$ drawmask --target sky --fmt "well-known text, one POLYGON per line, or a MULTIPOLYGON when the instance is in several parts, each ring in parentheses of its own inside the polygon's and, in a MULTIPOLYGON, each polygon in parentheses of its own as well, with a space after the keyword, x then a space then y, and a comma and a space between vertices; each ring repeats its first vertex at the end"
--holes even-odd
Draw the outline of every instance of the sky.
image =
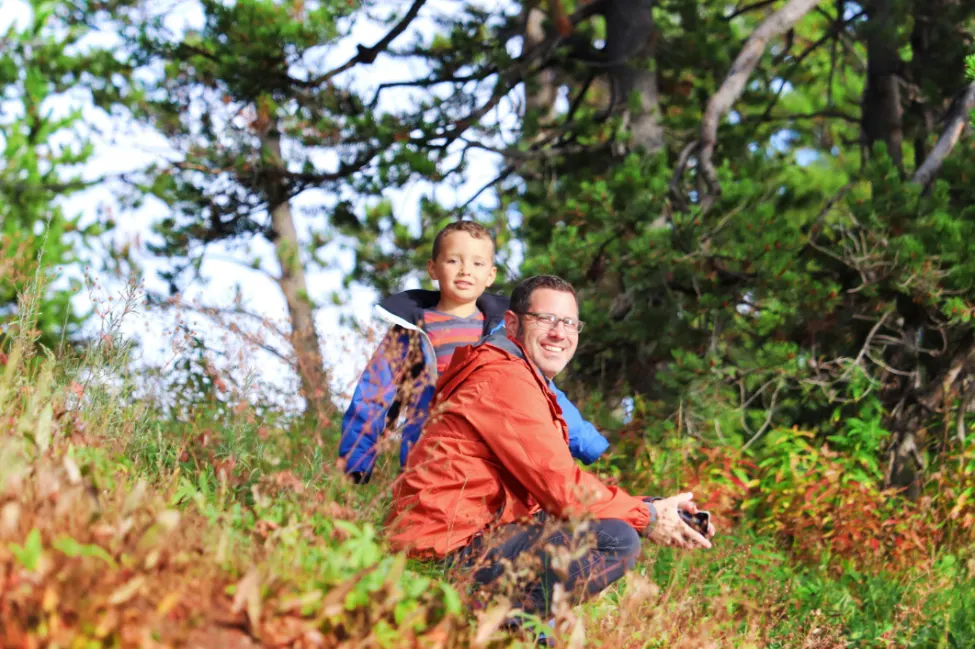
MULTIPOLYGON (((135 366, 172 367, 180 336, 174 336, 174 325, 181 320, 216 352, 212 357, 214 364, 231 372, 241 384, 248 384, 259 394, 284 396, 286 405, 300 406, 295 375, 270 353, 252 349, 201 317, 171 311, 142 309, 124 320, 122 332, 140 345, 135 366)), ((323 354, 331 372, 333 392, 348 396, 372 349, 363 336, 341 322, 344 315, 368 326, 376 326, 370 314, 378 296, 371 289, 353 285, 344 304, 337 306, 329 304, 329 294, 340 288, 344 274, 351 270, 352 256, 335 248, 331 252, 337 263, 331 269, 309 269, 307 279, 311 296, 321 305, 315 321, 324 344, 323 354)), ((286 306, 279 290, 266 274, 245 268, 238 262, 260 257, 263 270, 277 270, 270 245, 256 241, 245 251, 223 245, 210 246, 201 271, 201 280, 184 287, 183 301, 221 307, 230 306, 239 287, 245 308, 283 326, 286 322, 286 306)), ((84 96, 66 96, 53 101, 49 109, 59 112, 82 106, 87 124, 97 129, 95 155, 84 171, 90 178, 129 172, 176 156, 161 135, 132 123, 110 118, 89 104, 84 96)), ((122 210, 112 185, 106 184, 72 196, 64 208, 68 215, 79 215, 83 224, 94 221, 109 211, 119 225, 102 243, 107 246, 132 246, 132 259, 141 270, 146 290, 166 294, 167 286, 157 275, 168 263, 149 254, 145 244, 152 239, 151 225, 168 212, 166 206, 152 199, 136 210, 122 210)), ((475 151, 476 162, 457 187, 415 182, 404 188, 385 192, 397 215, 416 232, 419 228, 419 199, 431 196, 447 207, 463 204, 498 172, 493 154, 475 151)), ((389 27, 361 19, 354 24, 349 37, 322 52, 323 69, 339 65, 355 54, 357 44, 372 45, 384 36, 389 27)), ((357 65, 354 86, 367 89, 384 82, 415 78, 424 72, 418 64, 382 56, 366 70, 357 65)), ((89 310, 96 298, 103 307, 111 297, 115 305, 123 282, 108 275, 100 275, 95 291, 82 291, 74 297, 78 310, 89 310)), ((203 17, 196 3, 188 0, 173 4, 165 16, 168 28, 177 31, 200 24, 203 17)), ((399 37, 398 44, 407 43, 418 30, 433 30, 431 16, 451 11, 451 0, 433 0, 422 9, 414 27, 399 37)), ((310 225, 304 209, 330 204, 334 198, 309 190, 292 202, 299 233, 310 225)), ((29 20, 29 6, 22 0, 0 0, 0 33, 15 22, 29 20)), ((408 94, 386 90, 381 101, 387 105, 410 100, 408 94)), ((91 44, 111 45, 114 35, 102 33, 90 39, 91 44)), ((81 268, 67 268, 62 281, 82 275, 81 268)), ((475 204, 490 205, 495 200, 488 191, 475 204)), ((404 9, 406 0, 382 4, 393 9, 404 9)), ((89 331, 100 327, 97 316, 89 324, 89 331)), ((503 108, 491 119, 508 119, 503 108)))

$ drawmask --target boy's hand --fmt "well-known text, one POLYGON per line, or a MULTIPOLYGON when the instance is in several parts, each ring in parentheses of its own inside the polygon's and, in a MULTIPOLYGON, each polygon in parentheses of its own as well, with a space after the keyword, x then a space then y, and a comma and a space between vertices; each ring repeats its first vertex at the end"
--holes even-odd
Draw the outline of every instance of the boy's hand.
POLYGON ((371 473, 361 472, 356 471, 348 474, 351 480, 356 484, 364 484, 368 483, 371 478, 371 473))
MULTIPOLYGON (((679 508, 694 514, 698 511, 692 493, 684 493, 672 497, 653 501, 652 505, 655 509, 657 514, 657 522, 649 524, 642 534, 655 543, 662 545, 688 549, 701 548, 711 548, 710 541, 682 520, 678 511, 679 508)), ((714 525, 709 525, 708 536, 713 537, 715 533, 714 525)))

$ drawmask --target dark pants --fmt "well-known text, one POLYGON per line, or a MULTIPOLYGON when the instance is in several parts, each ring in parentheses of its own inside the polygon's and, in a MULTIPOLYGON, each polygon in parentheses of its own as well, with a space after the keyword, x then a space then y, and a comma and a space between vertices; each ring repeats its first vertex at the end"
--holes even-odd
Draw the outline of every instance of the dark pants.
POLYGON ((515 603, 528 613, 544 616, 550 616, 554 584, 561 583, 575 601, 597 594, 619 579, 635 565, 641 549, 641 540, 638 533, 627 523, 614 519, 588 521, 586 533, 573 538, 571 528, 546 526, 543 514, 530 524, 512 524, 501 527, 487 538, 478 537, 452 557, 452 564, 473 568, 473 579, 478 586, 495 585, 508 570, 515 583, 510 585, 515 603))

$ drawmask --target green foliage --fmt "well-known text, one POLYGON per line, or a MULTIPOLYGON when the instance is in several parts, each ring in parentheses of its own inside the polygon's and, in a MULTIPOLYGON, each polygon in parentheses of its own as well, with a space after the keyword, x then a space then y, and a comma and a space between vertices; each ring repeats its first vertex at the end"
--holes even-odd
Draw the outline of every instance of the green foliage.
MULTIPOLYGON (((975 297, 970 146, 958 145, 926 188, 908 181, 939 135, 933 125, 963 81, 959 53, 975 10, 970 4, 901 2, 870 8, 823 4, 768 47, 729 115, 718 120, 715 187, 693 143, 708 105, 747 39, 773 6, 670 0, 653 3, 652 60, 627 61, 626 70, 585 46, 612 38, 607 21, 582 21, 571 34, 516 57, 521 18, 509 7, 461 5, 388 55, 423 64, 412 102, 381 101, 389 87, 365 93, 353 72, 378 62, 379 49, 363 44, 348 65, 328 70, 318 62, 375 3, 203 0, 200 29, 174 33, 152 2, 124 1, 76 5, 35 3, 31 26, 4 36, 0 83, 22 109, 2 124, 6 164, 0 172, 4 309, 39 259, 41 279, 72 258, 74 222, 56 209, 56 199, 84 185, 71 171, 90 157, 90 146, 57 148, 59 135, 81 128, 78 114, 52 118, 45 103, 82 82, 99 106, 128 103, 137 117, 169 138, 179 156, 172 166, 149 170, 138 189, 167 203, 152 250, 175 261, 165 276, 174 289, 201 265, 207 246, 265 239, 285 275, 298 275, 306 263, 328 265, 337 244, 353 247, 357 266, 347 279, 390 292, 423 269, 436 231, 452 218, 474 216, 496 230, 501 263, 521 244, 525 263, 505 275, 557 272, 578 287, 586 328, 569 378, 615 443, 597 471, 635 492, 664 494, 691 488, 720 525, 715 551, 694 555, 651 549, 628 580, 583 608, 595 646, 689 646, 695 632, 727 646, 965 647, 975 642, 971 543, 975 540, 975 446, 969 434, 975 297), (472 149, 501 150, 506 171, 494 212, 422 201, 419 230, 405 226, 386 191, 418 178, 442 184, 469 168, 472 149), (905 96, 899 128, 872 135, 873 76, 891 62, 905 96), (513 133, 488 116, 511 97, 543 88, 541 72, 556 74, 558 105, 527 108, 513 133), (104 16, 121 36, 117 53, 79 47, 87 20, 104 16), (658 100, 662 146, 650 152, 634 147, 641 108, 658 100), (309 231, 296 233, 289 208, 323 191, 309 231), (628 74, 644 74, 626 97, 606 96, 628 74), (903 462, 916 463, 921 477, 897 482, 903 462), (878 33, 897 55, 879 62, 878 33), (624 425, 617 416, 624 401, 633 407, 624 425)), ((1 573, 28 574, 0 622, 46 637, 60 608, 98 620, 98 642, 122 644, 122 623, 147 626, 167 615, 165 586, 209 580, 205 593, 226 593, 237 621, 267 644, 285 645, 276 625, 299 627, 303 639, 336 638, 350 646, 465 646, 498 609, 472 616, 463 584, 446 583, 438 565, 418 565, 388 551, 381 530, 390 484, 352 487, 334 466, 333 430, 313 436, 304 420, 246 400, 211 365, 199 339, 166 379, 162 404, 138 399, 123 370, 126 349, 109 323, 105 343, 74 364, 37 353, 33 302, 27 302, 0 380, 1 573), (63 584, 81 584, 80 592, 55 598, 63 584), (123 616, 105 613, 131 601, 123 616)), ((47 342, 69 312, 38 308, 47 342)), ((292 302, 312 308, 308 286, 296 286, 292 302)), ((194 610, 194 623, 226 618, 194 610)))
POLYGON ((37 529, 32 529, 22 545, 14 543, 10 543, 8 547, 20 564, 30 572, 36 571, 40 563, 43 552, 43 547, 40 535, 37 529))
POLYGON ((181 157, 175 165, 150 170, 142 189, 169 204, 171 212, 154 225, 160 241, 151 245, 153 252, 174 262, 163 275, 177 287, 198 271, 207 244, 265 239, 278 246, 282 266, 315 263, 332 265, 320 252, 362 227, 383 218, 383 203, 364 214, 351 203, 361 205, 414 178, 439 178, 436 153, 424 145, 425 139, 445 127, 444 118, 430 119, 423 106, 377 106, 352 83, 346 68, 322 69, 320 53, 347 37, 352 17, 365 10, 358 3, 335 0, 314 3, 255 0, 233 3, 202 1, 203 25, 176 35, 165 28, 163 15, 154 15, 150 4, 134 1, 122 3, 109 17, 119 27, 135 67, 165 71, 151 76, 135 115, 167 136, 181 157), (301 244, 309 254, 299 252, 286 227, 268 214, 281 205, 287 206, 307 191, 319 204, 307 220, 309 235, 301 244))
MULTIPOLYGON (((762 493, 791 492, 778 503, 786 511, 802 503, 806 489, 821 479, 859 485, 877 495, 891 485, 922 491, 918 477, 902 477, 903 457, 890 466, 890 449, 909 437, 921 449, 911 465, 942 466, 957 449, 948 429, 965 429, 963 402, 967 380, 953 373, 969 352, 975 270, 968 249, 972 236, 971 147, 959 145, 945 161, 932 187, 915 186, 893 154, 920 165, 939 133, 906 114, 903 128, 915 134, 893 149, 884 136, 863 148, 859 117, 845 118, 847 108, 863 104, 867 72, 854 61, 878 25, 856 7, 845 5, 844 24, 833 22, 827 9, 810 13, 781 41, 772 41, 731 114, 720 122, 715 162, 720 192, 701 173, 693 143, 709 99, 721 83, 741 43, 764 16, 750 10, 729 21, 725 4, 678 2, 658 4, 654 14, 658 35, 655 63, 664 144, 660 152, 625 154, 607 144, 617 133, 595 110, 565 128, 590 129, 588 154, 554 156, 522 166, 524 181, 503 192, 502 212, 517 209, 523 220, 515 235, 527 245, 523 274, 554 272, 571 281, 580 292, 582 317, 588 323, 570 372, 580 394, 598 393, 610 408, 632 398, 637 406, 614 471, 649 470, 659 459, 641 445, 672 445, 675 432, 698 446, 731 456, 740 448, 763 472, 762 493), (830 44, 839 27, 853 45, 830 44), (835 476, 814 468, 822 460, 837 470, 835 476), (692 156, 677 167, 681 152, 692 156)), ((956 39, 942 51, 925 50, 908 16, 925 12, 925 3, 902 3, 887 26, 907 65, 929 65, 956 50, 956 39)), ((926 105, 943 107, 964 79, 957 63, 937 69, 912 68, 926 105)), ((970 25, 972 8, 958 9, 957 20, 970 25)), ((943 30, 944 15, 924 29, 943 30)), ((823 497, 837 505, 851 494, 823 497)))
MULTIPOLYGON (((74 107, 79 91, 90 90, 99 106, 108 107, 122 99, 116 94, 98 91, 107 78, 126 73, 107 49, 81 44, 92 30, 82 25, 67 25, 60 3, 47 0, 31 0, 29 17, 22 29, 13 23, 0 38, 0 95, 5 103, 0 121, 0 317, 15 315, 18 294, 31 282, 59 277, 66 267, 77 262, 80 249, 101 230, 96 226, 79 229, 78 214, 64 212, 70 197, 98 180, 81 172, 86 162, 90 160, 94 149, 79 108, 74 107)), ((53 347, 68 334, 74 334, 80 320, 68 301, 80 287, 78 283, 47 292, 39 309, 38 325, 45 345, 53 347)))

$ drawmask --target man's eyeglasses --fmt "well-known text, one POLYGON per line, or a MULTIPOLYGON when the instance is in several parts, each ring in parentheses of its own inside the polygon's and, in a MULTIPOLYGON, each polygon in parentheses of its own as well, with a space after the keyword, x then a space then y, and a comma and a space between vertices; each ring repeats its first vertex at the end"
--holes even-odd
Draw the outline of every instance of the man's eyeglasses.
POLYGON ((553 314, 547 313, 525 312, 520 315, 530 316, 534 318, 543 329, 553 329, 560 321, 563 325, 566 332, 576 334, 580 333, 583 329, 585 324, 583 321, 567 317, 561 318, 553 314))

